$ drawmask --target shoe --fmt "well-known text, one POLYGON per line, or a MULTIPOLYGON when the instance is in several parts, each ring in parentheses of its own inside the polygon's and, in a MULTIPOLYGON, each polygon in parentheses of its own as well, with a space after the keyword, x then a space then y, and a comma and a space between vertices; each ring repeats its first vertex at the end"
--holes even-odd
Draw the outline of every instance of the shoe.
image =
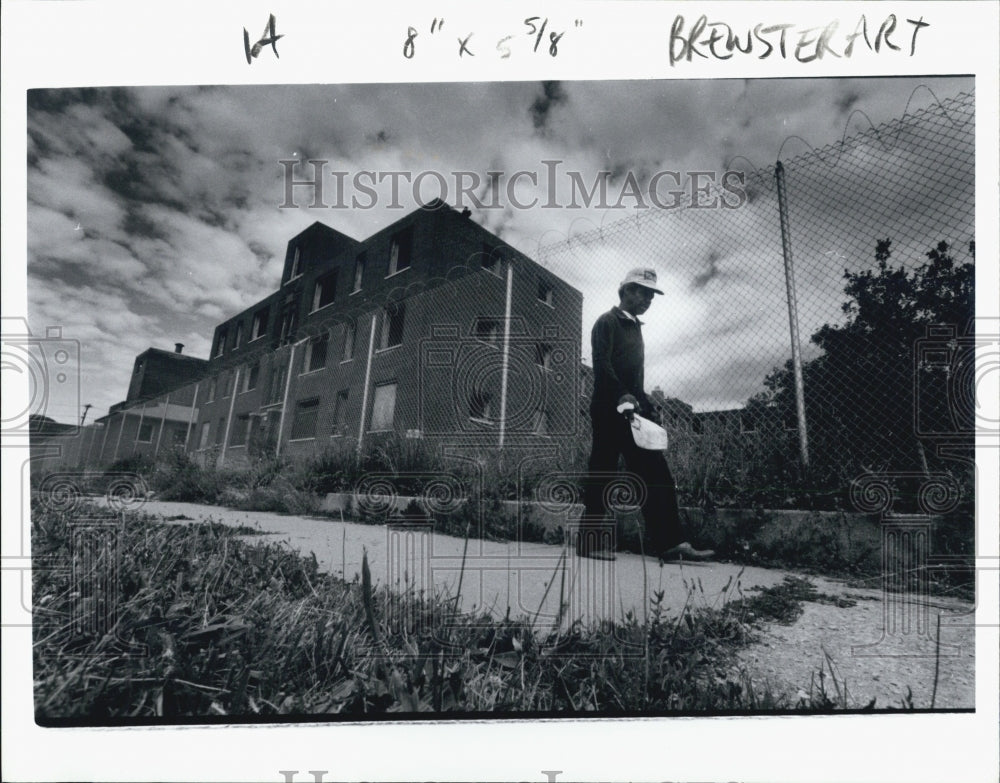
POLYGON ((709 549, 703 550, 694 549, 689 542, 683 542, 660 553, 659 559, 664 561, 671 560, 682 560, 686 558, 693 560, 703 560, 711 558, 715 554, 714 550, 709 549))
POLYGON ((604 561, 613 561, 617 558, 614 552, 604 549, 577 549, 577 556, 604 561))

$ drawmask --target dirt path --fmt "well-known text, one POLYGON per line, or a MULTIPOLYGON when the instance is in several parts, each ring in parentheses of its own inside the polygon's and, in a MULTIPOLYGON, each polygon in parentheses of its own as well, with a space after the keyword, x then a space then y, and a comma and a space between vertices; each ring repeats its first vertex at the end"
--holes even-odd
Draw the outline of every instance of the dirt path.
POLYGON ((971 603, 931 598, 927 604, 904 606, 897 595, 884 599, 880 592, 847 589, 840 583, 822 579, 812 579, 820 591, 854 598, 858 603, 850 608, 807 602, 803 604, 803 613, 791 626, 769 625, 760 642, 740 651, 737 657, 758 685, 766 681, 774 694, 781 694, 794 703, 819 686, 818 671, 824 670, 827 695, 839 702, 830 675, 830 663, 840 687, 846 686, 848 707, 864 708, 874 697, 876 709, 905 707, 909 688, 914 708, 961 709, 975 707, 975 638, 971 603), (939 656, 936 643, 938 616, 941 620, 939 656), (908 615, 912 624, 904 631, 899 621, 908 615), (935 668, 938 678, 935 695, 935 668))
MULTIPOLYGON (((619 619, 630 610, 641 617, 650 595, 662 590, 667 614, 677 615, 685 604, 717 608, 758 588, 779 584, 792 572, 722 563, 657 565, 655 560, 621 552, 613 564, 567 556, 562 547, 531 543, 470 541, 467 551, 464 540, 443 535, 393 531, 381 527, 321 518, 238 511, 211 506, 153 501, 141 510, 176 521, 212 519, 227 525, 246 525, 265 533, 263 540, 281 541, 305 555, 315 554, 321 569, 351 580, 360 574, 363 553, 367 553, 373 579, 380 584, 405 584, 454 596, 461 586, 460 607, 468 611, 485 608, 497 617, 526 615, 543 624, 555 621, 561 594, 569 606, 569 616, 587 621, 603 618, 619 619)), ((974 632, 968 602, 933 598, 924 606, 903 607, 895 595, 885 599, 880 591, 852 589, 839 581, 809 576, 820 593, 850 597, 857 602, 850 608, 806 601, 802 614, 791 626, 772 624, 762 632, 760 641, 739 651, 739 662, 759 689, 766 687, 795 703, 801 695, 809 696, 810 682, 823 667, 827 694, 836 699, 825 654, 832 663, 838 684, 847 683, 849 707, 861 708, 875 697, 877 708, 902 707, 909 686, 914 707, 930 708, 937 664, 937 690, 933 704, 940 709, 974 708, 974 632), (940 614, 942 655, 936 659, 934 640, 940 614)))

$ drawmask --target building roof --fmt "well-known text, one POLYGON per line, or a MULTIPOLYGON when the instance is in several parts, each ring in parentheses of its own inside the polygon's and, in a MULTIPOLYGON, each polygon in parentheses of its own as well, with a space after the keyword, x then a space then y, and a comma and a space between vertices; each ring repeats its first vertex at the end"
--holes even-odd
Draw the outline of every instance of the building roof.
POLYGON ((179 360, 198 363, 202 365, 208 365, 208 360, 174 351, 170 351, 153 347, 151 347, 139 355, 135 358, 140 358, 149 355, 156 355, 168 357, 173 360, 179 360))

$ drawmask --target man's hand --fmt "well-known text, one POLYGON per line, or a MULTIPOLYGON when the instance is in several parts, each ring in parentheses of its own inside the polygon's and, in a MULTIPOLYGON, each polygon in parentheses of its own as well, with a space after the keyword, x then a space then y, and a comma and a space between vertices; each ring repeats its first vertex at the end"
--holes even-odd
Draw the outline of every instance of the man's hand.
POLYGON ((638 401, 632 394, 625 394, 620 397, 616 407, 619 413, 621 413, 631 420, 632 417, 639 407, 638 401))

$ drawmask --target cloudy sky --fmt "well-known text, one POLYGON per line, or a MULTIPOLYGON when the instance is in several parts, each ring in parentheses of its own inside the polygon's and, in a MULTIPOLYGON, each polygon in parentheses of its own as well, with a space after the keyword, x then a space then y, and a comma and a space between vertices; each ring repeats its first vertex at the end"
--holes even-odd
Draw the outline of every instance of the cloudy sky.
MULTIPOLYGON (((561 160, 561 171, 576 171, 588 186, 605 170, 612 202, 631 175, 643 188, 657 170, 717 172, 771 165, 780 151, 784 160, 861 131, 934 103, 929 87, 942 100, 973 88, 971 78, 929 78, 418 84, 33 90, 28 97, 28 290, 30 327, 36 334, 55 324, 81 345, 81 402, 94 405, 90 420, 124 397, 134 356, 152 346, 170 350, 179 341, 189 354, 207 357, 214 325, 269 293, 278 284, 287 240, 317 219, 361 241, 416 206, 412 188, 401 180, 398 202, 404 209, 392 209, 389 178, 379 186, 377 203, 369 209, 308 208, 309 195, 298 191, 299 208, 280 208, 285 196, 281 160, 326 159, 328 171, 348 171, 345 197, 354 195, 349 180, 358 171, 444 172, 471 171, 486 181, 488 171, 537 173, 537 189, 523 175, 513 192, 521 203, 546 199, 546 160, 561 160)), ((760 298, 760 286, 783 286, 780 266, 746 254, 739 269, 728 267, 730 289, 712 283, 727 276, 725 243, 735 248, 760 205, 751 197, 736 221, 715 232, 705 220, 642 232, 656 210, 641 210, 637 230, 598 256, 575 251, 567 236, 591 236, 596 225, 621 238, 617 221, 636 217, 635 200, 624 199, 624 208, 517 209, 503 190, 500 209, 473 209, 473 218, 521 250, 547 264, 584 292, 584 334, 594 316, 611 305, 619 274, 636 262, 656 262, 672 292, 651 311, 647 337, 655 364, 650 381, 702 408, 739 403, 749 386, 708 388, 721 369, 695 356, 696 341, 716 337, 739 347, 726 366, 749 365, 752 378, 780 359, 781 336, 741 343, 756 315, 787 327, 787 313, 760 298), (685 240, 673 244, 691 263, 672 265, 663 244, 683 230, 685 240), (714 312, 738 299, 747 305, 729 308, 725 323, 705 328, 714 312)), ((53 393, 47 413, 64 422, 80 416, 74 398, 53 393)), ((568 202, 567 177, 561 177, 557 200, 568 202)), ((423 195, 437 196, 436 180, 425 180, 423 195)), ((330 205, 336 197, 331 176, 323 200, 330 205)), ((457 203, 453 186, 446 200, 457 203)))

